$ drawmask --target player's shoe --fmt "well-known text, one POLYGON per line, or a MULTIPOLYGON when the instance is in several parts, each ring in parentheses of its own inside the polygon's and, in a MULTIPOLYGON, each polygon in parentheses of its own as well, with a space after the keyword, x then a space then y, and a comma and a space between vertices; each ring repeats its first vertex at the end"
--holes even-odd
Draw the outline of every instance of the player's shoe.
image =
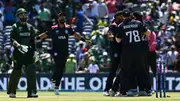
POLYGON ((55 88, 55 81, 51 81, 50 88, 50 90, 54 90, 55 88))
POLYGON ((123 95, 119 92, 118 92, 113 96, 118 97, 123 97, 123 95))
POLYGON ((109 91, 109 95, 113 97, 115 96, 116 92, 111 89, 109 91))
POLYGON ((129 96, 137 96, 138 94, 138 93, 137 89, 130 89, 127 93, 126 91, 126 95, 129 96))
POLYGON ((150 96, 151 96, 155 93, 154 92, 153 90, 149 90, 148 92, 147 90, 147 95, 150 96))
POLYGON ((27 98, 37 98, 39 96, 37 94, 31 93, 32 94, 28 94, 27 98))
POLYGON ((10 93, 9 96, 9 98, 16 98, 16 95, 12 93, 10 93))
POLYGON ((103 92, 104 96, 110 96, 109 92, 108 91, 104 91, 106 92, 103 92))
POLYGON ((148 96, 148 93, 145 91, 139 91, 138 94, 138 96, 148 96))
POLYGON ((55 95, 59 95, 59 87, 55 87, 55 95))

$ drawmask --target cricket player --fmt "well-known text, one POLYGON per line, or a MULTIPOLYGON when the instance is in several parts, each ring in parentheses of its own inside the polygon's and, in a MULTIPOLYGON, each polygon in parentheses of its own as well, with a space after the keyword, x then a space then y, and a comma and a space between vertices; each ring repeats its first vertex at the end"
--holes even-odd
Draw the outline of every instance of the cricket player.
POLYGON ((85 42, 88 44, 91 43, 89 40, 87 40, 74 31, 71 27, 71 26, 65 23, 65 14, 61 12, 61 13, 58 14, 58 20, 57 18, 58 24, 52 26, 52 30, 49 31, 40 35, 36 38, 37 40, 42 39, 48 37, 52 38, 52 42, 53 46, 51 52, 52 55, 54 59, 56 65, 52 76, 52 86, 55 90, 55 94, 58 95, 59 95, 59 87, 61 80, 61 79, 63 75, 65 70, 65 66, 68 55, 68 36, 70 35, 74 35, 76 38, 85 42))
POLYGON ((10 36, 11 41, 14 48, 13 56, 14 66, 12 73, 11 73, 9 82, 8 87, 7 94, 9 94, 9 97, 12 98, 16 98, 16 91, 19 80, 21 76, 22 71, 22 67, 25 66, 25 69, 27 77, 27 97, 30 98, 35 98, 39 96, 35 94, 37 93, 36 85, 36 69, 34 65, 34 58, 33 58, 35 50, 35 30, 33 26, 31 24, 27 23, 27 12, 24 8, 20 8, 16 11, 16 15, 19 21, 14 24, 13 23, 12 30, 10 36))
MULTIPOLYGON (((117 33, 118 29, 118 25, 123 21, 122 15, 122 11, 118 11, 118 13, 117 11, 114 17, 115 18, 112 24, 112 25, 109 26, 109 38, 111 50, 111 56, 112 62, 110 71, 106 82, 106 86, 104 90, 104 96, 109 96, 109 90, 112 88, 113 80, 116 75, 116 73, 120 64, 121 52, 121 43, 117 43, 115 39, 115 37, 117 33)), ((119 87, 120 86, 116 87, 119 88, 119 87)), ((118 83, 117 85, 119 85, 118 83)))
POLYGON ((134 20, 131 18, 131 14, 129 10, 124 10, 123 13, 124 20, 119 26, 119 31, 116 37, 116 41, 119 42, 123 41, 122 42, 122 57, 121 64, 121 79, 122 77, 121 87, 125 91, 121 91, 121 93, 125 96, 127 91, 134 87, 135 86, 131 84, 134 84, 134 77, 136 77, 139 85, 139 92, 140 90, 139 96, 144 95, 144 90, 146 89, 148 80, 148 75, 147 71, 145 67, 144 55, 142 47, 143 46, 142 43, 143 43, 142 38, 143 35, 146 35, 147 39, 149 37, 150 33, 143 25, 140 21, 134 20))

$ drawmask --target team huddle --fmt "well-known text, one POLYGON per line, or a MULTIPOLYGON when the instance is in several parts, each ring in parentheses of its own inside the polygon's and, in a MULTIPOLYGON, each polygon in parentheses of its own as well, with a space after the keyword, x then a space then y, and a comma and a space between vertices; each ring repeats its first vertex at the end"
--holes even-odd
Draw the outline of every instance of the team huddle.
MULTIPOLYGON (((146 96, 151 95, 152 91, 151 90, 151 84, 150 79, 149 70, 148 66, 151 65, 153 73, 155 73, 155 68, 154 63, 156 66, 156 59, 151 57, 152 61, 149 63, 149 54, 154 54, 155 51, 153 47, 149 48, 149 46, 153 46, 156 44, 150 41, 154 38, 150 38, 155 34, 148 30, 143 22, 141 13, 135 12, 131 14, 129 10, 125 10, 116 13, 114 18, 115 18, 111 26, 109 26, 109 37, 111 49, 111 54, 112 64, 110 72, 107 80, 106 87, 104 91, 104 95, 107 96, 111 95, 112 96, 123 95, 132 96, 136 95, 141 96, 146 96), (113 80, 116 75, 117 70, 121 69, 117 76, 113 84, 113 80)), ((59 88, 60 82, 64 72, 67 56, 68 58, 68 35, 74 35, 78 39, 90 44, 89 40, 87 40, 75 32, 71 27, 71 26, 65 23, 65 13, 60 13, 57 15, 57 24, 52 26, 51 30, 41 34, 38 36, 34 35, 38 32, 31 24, 27 23, 27 19, 26 10, 22 8, 17 10, 16 15, 19 21, 15 23, 12 27, 11 36, 11 40, 12 44, 15 48, 13 54, 14 67, 10 77, 10 82, 9 80, 7 95, 8 93, 10 98, 16 98, 16 91, 17 87, 22 71, 22 67, 25 66, 27 77, 27 97, 32 98, 38 97, 37 93, 36 84, 36 69, 34 65, 35 43, 43 39, 48 37, 52 38, 52 42, 53 46, 52 50, 50 52, 55 62, 55 68, 52 77, 52 87, 55 91, 55 95, 59 95, 59 88)))
POLYGON ((155 44, 156 46, 155 37, 155 33, 154 33, 147 29, 146 25, 143 22, 143 15, 139 12, 135 12, 131 13, 129 10, 125 10, 116 13, 114 22, 112 24, 109 28, 109 38, 111 42, 111 53, 112 63, 111 70, 108 77, 106 85, 106 87, 104 90, 104 96, 151 96, 152 94, 150 78, 149 69, 150 65, 153 72, 153 74, 155 74, 156 64, 156 57, 151 58, 151 60, 149 59, 149 55, 155 52, 155 44), (113 82, 114 76, 115 78, 116 73, 120 68, 120 71, 116 77, 115 81, 113 82))

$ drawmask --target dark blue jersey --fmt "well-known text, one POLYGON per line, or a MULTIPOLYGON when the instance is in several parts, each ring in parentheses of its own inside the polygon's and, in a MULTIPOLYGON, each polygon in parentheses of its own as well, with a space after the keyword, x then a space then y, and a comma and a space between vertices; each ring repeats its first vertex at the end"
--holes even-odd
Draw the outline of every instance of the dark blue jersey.
POLYGON ((122 51, 125 52, 130 51, 139 52, 143 50, 142 47, 143 49, 142 45, 143 41, 142 40, 142 36, 144 35, 143 33, 147 31, 147 30, 143 24, 139 21, 135 20, 126 20, 124 21, 120 24, 118 29, 118 33, 116 37, 121 38, 122 42, 122 48, 123 46, 122 51))
POLYGON ((52 42, 53 46, 52 51, 55 52, 60 53, 60 55, 64 55, 67 56, 68 54, 68 39, 69 35, 71 35, 75 34, 74 30, 72 29, 70 25, 65 24, 65 27, 64 28, 60 28, 58 25, 54 25, 53 24, 52 29, 48 36, 51 38, 52 38, 52 42))
MULTIPOLYGON (((149 50, 149 42, 146 36, 147 35, 143 35, 142 39, 143 43, 142 42, 143 46, 142 45, 143 48, 145 53, 147 53, 149 50)), ((142 22, 144 26, 148 24, 145 24, 145 22, 142 22)))
MULTIPOLYGON (((110 41, 110 44, 111 50, 113 54, 117 53, 121 53, 121 43, 117 43, 115 39, 115 38, 114 36, 113 41, 110 41)), ((118 32, 118 24, 114 22, 115 23, 112 23, 109 27, 109 32, 113 34, 115 37, 118 32)))

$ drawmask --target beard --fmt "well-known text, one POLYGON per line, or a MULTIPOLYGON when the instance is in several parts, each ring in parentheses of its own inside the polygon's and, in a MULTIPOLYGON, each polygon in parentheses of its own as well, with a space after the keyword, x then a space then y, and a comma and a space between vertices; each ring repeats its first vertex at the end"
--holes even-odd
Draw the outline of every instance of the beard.
POLYGON ((61 19, 60 21, 59 19, 59 23, 64 24, 65 23, 65 19, 61 19))
POLYGON ((21 23, 22 22, 26 22, 27 21, 27 17, 22 17, 24 18, 20 18, 21 23))

